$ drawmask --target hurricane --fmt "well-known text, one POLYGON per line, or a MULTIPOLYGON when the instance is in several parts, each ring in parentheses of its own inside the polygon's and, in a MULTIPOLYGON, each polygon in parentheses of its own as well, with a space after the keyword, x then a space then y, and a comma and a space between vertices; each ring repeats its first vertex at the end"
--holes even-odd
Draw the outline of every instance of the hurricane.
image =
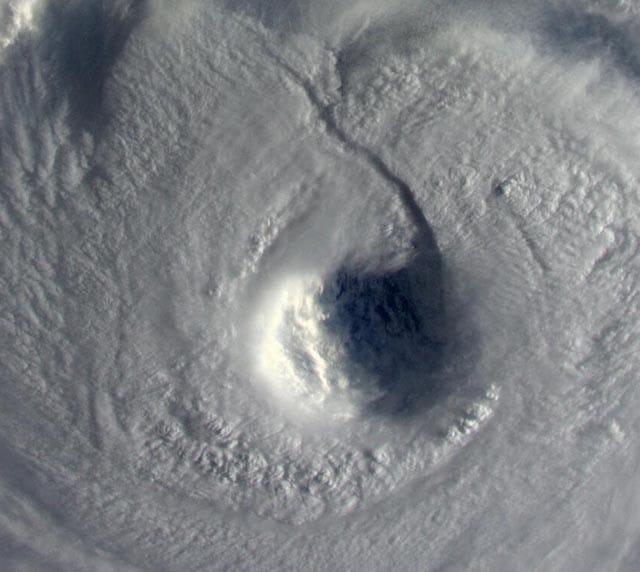
POLYGON ((0 10, 0 569, 10 571, 372 570, 635 571, 640 569, 638 334, 640 293, 640 165, 640 9, 625 0, 512 1, 436 0, 183 0, 1 0, 0 10))

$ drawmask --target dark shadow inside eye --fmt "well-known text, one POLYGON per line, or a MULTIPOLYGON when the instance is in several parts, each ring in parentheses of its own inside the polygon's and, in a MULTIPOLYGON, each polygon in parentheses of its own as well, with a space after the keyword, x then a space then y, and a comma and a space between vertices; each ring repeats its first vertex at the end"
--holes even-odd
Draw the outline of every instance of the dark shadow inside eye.
POLYGON ((386 272, 361 272, 345 264, 327 279, 319 300, 326 318, 323 326, 341 341, 349 358, 358 369, 365 372, 366 383, 375 384, 375 392, 379 397, 369 405, 372 411, 390 414, 410 413, 427 400, 436 398, 439 388, 436 376, 446 362, 448 343, 447 316, 440 256, 431 250, 429 255, 418 256, 406 266, 386 272))

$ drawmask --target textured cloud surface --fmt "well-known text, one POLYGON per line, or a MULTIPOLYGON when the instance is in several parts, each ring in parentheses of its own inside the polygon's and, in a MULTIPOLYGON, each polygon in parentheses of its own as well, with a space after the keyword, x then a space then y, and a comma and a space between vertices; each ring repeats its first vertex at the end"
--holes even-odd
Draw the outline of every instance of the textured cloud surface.
POLYGON ((2 570, 616 570, 640 569, 638 356, 640 121, 640 13, 626 2, 484 2, 210 2, 40 1, 0 3, 0 237, 0 561, 2 570))

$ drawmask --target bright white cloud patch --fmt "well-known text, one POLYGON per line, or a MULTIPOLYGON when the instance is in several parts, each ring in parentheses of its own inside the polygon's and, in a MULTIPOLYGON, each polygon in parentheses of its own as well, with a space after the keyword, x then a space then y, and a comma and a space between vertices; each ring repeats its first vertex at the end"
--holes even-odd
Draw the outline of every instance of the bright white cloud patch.
POLYGON ((4 48, 10 45, 21 32, 30 30, 34 22, 34 15, 40 0, 5 0, 0 6, 0 46, 4 48))

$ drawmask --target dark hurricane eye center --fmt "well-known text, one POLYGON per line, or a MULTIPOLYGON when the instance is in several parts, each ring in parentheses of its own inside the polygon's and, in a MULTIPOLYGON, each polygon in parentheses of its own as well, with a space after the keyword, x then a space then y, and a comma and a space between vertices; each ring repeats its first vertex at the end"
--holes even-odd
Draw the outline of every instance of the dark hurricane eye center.
POLYGON ((350 418, 373 413, 392 416, 411 414, 434 402, 442 388, 440 372, 447 361, 451 338, 440 254, 434 248, 416 256, 401 267, 372 270, 347 261, 331 273, 285 276, 271 288, 258 308, 255 324, 256 355, 259 373, 276 400, 284 403, 287 410, 311 411, 332 417, 350 418))
POLYGON ((355 384, 372 384, 379 396, 368 405, 378 411, 394 412, 405 411, 418 394, 433 391, 435 375, 442 366, 445 349, 445 307, 440 273, 435 273, 433 261, 429 264, 425 257, 418 257, 406 267, 382 273, 359 272, 343 267, 328 279, 319 296, 319 302, 325 316, 323 325, 327 333, 341 340, 347 355, 353 366, 367 374, 355 384))

